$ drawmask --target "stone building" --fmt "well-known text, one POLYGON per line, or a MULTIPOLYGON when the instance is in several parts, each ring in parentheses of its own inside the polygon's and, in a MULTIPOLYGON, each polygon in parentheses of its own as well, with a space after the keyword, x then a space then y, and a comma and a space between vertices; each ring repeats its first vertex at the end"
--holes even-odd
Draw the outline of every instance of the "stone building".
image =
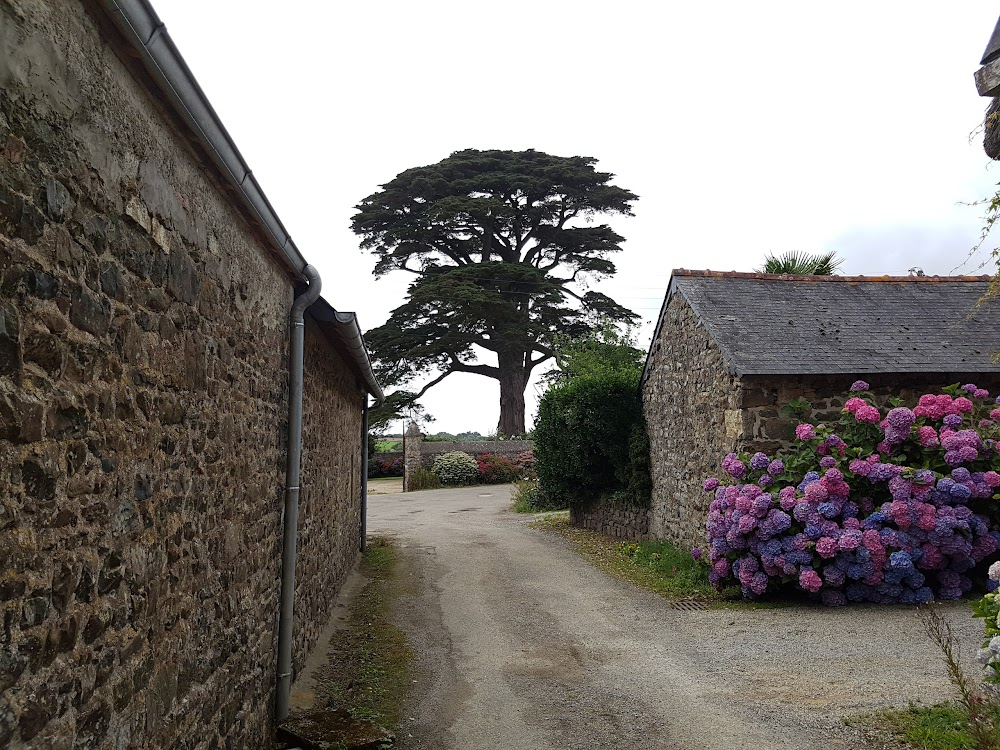
POLYGON ((836 417, 852 382, 862 377, 880 398, 896 395, 913 401, 919 394, 958 382, 973 382, 1000 393, 1000 365, 993 356, 1000 351, 1000 308, 994 303, 980 301, 989 288, 989 277, 889 277, 795 276, 674 270, 645 365, 641 388, 650 442, 653 486, 650 533, 688 547, 703 544, 709 497, 700 486, 706 477, 718 474, 721 459, 727 452, 744 450, 772 452, 790 443, 796 421, 780 408, 797 397, 809 402, 815 422, 836 417))
POLYGON ((0 748, 265 748, 273 730, 282 552, 283 507, 294 466, 301 466, 293 611, 289 676, 299 669, 332 614, 332 602, 357 555, 363 519, 361 439, 368 394, 379 395, 356 320, 318 298, 304 315, 301 463, 294 462, 290 354, 289 312, 295 300, 317 296, 319 280, 290 239, 146 0, 0 0, 0 696, 0 748))

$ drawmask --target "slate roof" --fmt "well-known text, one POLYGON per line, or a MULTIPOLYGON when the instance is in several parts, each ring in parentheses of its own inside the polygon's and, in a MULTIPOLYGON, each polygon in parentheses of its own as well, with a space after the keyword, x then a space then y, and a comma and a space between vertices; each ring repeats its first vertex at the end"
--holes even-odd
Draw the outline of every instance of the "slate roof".
POLYGON ((1000 352, 1000 298, 978 304, 990 286, 989 276, 926 277, 800 276, 684 270, 674 270, 653 341, 657 341, 670 295, 680 292, 721 350, 735 375, 976 372, 1000 372, 1000 365, 993 356, 1000 352))

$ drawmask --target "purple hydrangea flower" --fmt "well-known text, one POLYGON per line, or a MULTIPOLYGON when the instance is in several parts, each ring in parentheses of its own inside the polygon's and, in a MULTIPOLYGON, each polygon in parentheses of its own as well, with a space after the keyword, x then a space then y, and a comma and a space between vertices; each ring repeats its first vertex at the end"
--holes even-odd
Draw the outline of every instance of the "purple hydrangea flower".
POLYGON ((856 380, 850 387, 850 392, 856 392, 869 390, 870 387, 868 383, 862 380, 856 380))

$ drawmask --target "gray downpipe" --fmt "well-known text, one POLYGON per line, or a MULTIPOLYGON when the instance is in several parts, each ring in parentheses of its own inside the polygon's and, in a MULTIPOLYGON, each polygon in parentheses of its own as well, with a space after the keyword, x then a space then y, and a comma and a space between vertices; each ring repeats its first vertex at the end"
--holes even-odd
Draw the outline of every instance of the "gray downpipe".
POLYGON ((303 272, 309 283, 308 289, 294 300, 290 314, 289 383, 289 406, 285 500, 283 516, 283 534, 280 607, 279 616, 276 706, 276 723, 288 717, 292 670, 292 639, 298 512, 301 473, 304 322, 304 310, 319 298, 321 290, 321 280, 314 266, 307 265, 303 272))
POLYGON ((367 392, 363 396, 363 404, 361 434, 361 503, 359 541, 359 548, 362 553, 366 548, 367 521, 366 517, 367 513, 368 457, 368 420, 369 398, 367 392))

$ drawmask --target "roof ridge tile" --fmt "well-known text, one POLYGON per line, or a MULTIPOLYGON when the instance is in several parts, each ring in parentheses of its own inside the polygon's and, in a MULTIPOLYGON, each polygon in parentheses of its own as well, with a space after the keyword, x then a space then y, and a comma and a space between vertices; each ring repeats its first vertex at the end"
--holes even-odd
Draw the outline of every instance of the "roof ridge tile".
POLYGON ((941 276, 937 275, 927 276, 892 276, 888 275, 874 276, 854 275, 850 276, 830 275, 809 275, 771 274, 751 272, 701 270, 684 269, 672 269, 672 276, 679 277, 718 278, 751 279, 766 281, 838 282, 846 282, 850 283, 867 282, 899 283, 904 282, 931 283, 954 282, 979 282, 988 281, 992 278, 989 274, 977 275, 941 276))

